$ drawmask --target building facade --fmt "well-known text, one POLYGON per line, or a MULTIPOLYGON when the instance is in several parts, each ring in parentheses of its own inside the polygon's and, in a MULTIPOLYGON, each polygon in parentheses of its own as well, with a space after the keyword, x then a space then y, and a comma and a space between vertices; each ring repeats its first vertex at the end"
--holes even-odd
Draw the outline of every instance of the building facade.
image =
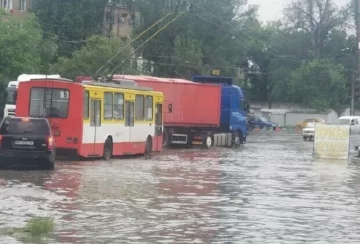
POLYGON ((132 31, 136 28, 140 27, 140 18, 141 18, 139 9, 133 6, 128 6, 127 1, 123 0, 113 1, 109 0, 108 4, 105 6, 104 17, 104 35, 109 36, 116 36, 127 39, 130 38, 132 31))
POLYGON ((35 0, 0 0, 0 7, 4 8, 7 12, 9 12, 15 16, 19 16, 20 17, 27 14, 33 5, 33 4, 35 0))

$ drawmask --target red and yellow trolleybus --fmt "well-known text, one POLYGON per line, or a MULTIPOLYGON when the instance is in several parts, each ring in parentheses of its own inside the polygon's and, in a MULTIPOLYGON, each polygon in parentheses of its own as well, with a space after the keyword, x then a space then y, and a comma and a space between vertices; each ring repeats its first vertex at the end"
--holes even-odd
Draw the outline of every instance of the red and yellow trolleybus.
POLYGON ((16 116, 45 117, 49 120, 55 140, 57 149, 61 151, 73 151, 77 155, 84 157, 103 157, 107 160, 113 156, 122 155, 129 155, 149 153, 153 151, 162 151, 163 116, 162 109, 164 98, 162 92, 154 92, 151 88, 139 87, 132 81, 127 81, 119 84, 94 82, 78 83, 64 79, 37 79, 20 84, 18 94, 16 116))

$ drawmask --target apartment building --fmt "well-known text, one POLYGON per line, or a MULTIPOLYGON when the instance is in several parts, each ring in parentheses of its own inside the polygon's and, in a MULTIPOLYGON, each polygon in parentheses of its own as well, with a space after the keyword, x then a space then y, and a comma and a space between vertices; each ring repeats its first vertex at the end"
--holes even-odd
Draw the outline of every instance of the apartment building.
POLYGON ((129 38, 134 28, 140 27, 140 17, 141 17, 139 9, 134 6, 129 7, 126 0, 110 0, 105 7, 104 14, 104 35, 114 35, 123 38, 129 38))
POLYGON ((20 17, 27 14, 27 13, 31 8, 35 0, 0 0, 0 7, 4 8, 5 10, 9 12, 15 16, 19 16, 20 17))

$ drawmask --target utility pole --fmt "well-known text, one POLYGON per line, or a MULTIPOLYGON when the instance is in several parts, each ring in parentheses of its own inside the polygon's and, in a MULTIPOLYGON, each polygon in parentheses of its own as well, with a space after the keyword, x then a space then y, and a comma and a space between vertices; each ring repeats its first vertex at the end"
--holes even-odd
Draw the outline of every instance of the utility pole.
MULTIPOLYGON (((360 55, 360 22, 359 24, 360 18, 360 0, 355 0, 355 18, 356 24, 357 44, 357 71, 355 76, 353 80, 352 78, 351 93, 351 115, 355 115, 354 102, 355 104, 355 80, 358 84, 360 80, 360 55)), ((356 88, 358 85, 357 83, 356 88)))

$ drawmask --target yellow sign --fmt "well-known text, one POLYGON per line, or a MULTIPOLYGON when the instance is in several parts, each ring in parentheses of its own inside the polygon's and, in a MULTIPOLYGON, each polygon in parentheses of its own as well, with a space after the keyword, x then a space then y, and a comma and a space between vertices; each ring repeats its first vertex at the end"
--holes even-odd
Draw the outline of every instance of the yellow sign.
POLYGON ((349 155, 350 137, 350 127, 346 125, 336 125, 328 124, 316 123, 315 129, 314 148, 314 158, 333 159, 348 159, 349 155))
POLYGON ((220 75, 220 70, 213 70, 212 73, 214 75, 220 75))

